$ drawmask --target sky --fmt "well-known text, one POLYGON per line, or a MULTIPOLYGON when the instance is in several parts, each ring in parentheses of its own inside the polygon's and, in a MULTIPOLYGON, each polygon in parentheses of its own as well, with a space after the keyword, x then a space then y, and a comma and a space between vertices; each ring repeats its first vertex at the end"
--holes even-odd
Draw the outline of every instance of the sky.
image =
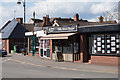
MULTIPOLYGON (((81 18, 86 20, 91 21, 93 22, 98 21, 98 17, 102 15, 103 15, 104 12, 112 10, 116 5, 117 7, 117 2, 120 0, 105 0, 107 1, 103 0, 26 0, 26 23, 33 17, 33 13, 35 10, 36 14, 36 18, 42 19, 42 17, 48 14, 49 14, 50 17, 65 17, 65 18, 69 17, 73 18, 76 12, 77 13, 78 13, 80 17, 81 18)), ((2 27, 8 20, 12 20, 14 18, 23 17, 23 5, 18 5, 17 2, 19 0, 0 0, 0 27, 2 27)), ((25 0, 21 0, 19 1, 23 1, 25 0)))

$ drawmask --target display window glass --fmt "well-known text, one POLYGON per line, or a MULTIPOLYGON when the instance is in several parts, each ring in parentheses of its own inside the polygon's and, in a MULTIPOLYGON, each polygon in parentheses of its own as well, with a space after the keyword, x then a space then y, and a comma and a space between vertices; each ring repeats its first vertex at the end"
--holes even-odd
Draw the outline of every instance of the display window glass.
POLYGON ((99 54, 97 55, 103 54, 101 55, 105 54, 108 55, 106 54, 111 55, 119 54, 119 48, 120 50, 119 43, 119 34, 117 33, 115 34, 96 34, 91 36, 92 42, 91 41, 92 46, 91 50, 92 48, 91 52, 92 50, 92 54, 99 54))
POLYGON ((50 58, 50 40, 40 40, 40 57, 45 58, 50 58))

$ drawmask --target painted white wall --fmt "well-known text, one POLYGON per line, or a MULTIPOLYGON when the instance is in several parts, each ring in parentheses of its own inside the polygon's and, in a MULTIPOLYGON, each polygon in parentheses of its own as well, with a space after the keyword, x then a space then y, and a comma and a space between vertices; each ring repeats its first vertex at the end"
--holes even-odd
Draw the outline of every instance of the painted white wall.
POLYGON ((29 24, 33 24, 34 22, 31 18, 28 23, 29 24))

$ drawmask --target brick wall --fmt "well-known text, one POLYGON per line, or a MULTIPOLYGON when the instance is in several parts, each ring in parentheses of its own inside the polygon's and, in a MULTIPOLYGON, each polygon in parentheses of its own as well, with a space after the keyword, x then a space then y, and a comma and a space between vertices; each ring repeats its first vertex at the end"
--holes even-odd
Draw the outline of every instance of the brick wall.
POLYGON ((37 53, 34 54, 36 55, 34 56, 39 57, 39 54, 37 53))
POLYGON ((97 64, 104 65, 108 65, 117 66, 118 64, 118 59, 120 59, 120 57, 106 56, 91 56, 91 64, 97 64))
POLYGON ((5 40, 1 40, 3 41, 2 45, 2 49, 5 50, 5 40))
POLYGON ((10 49, 9 51, 9 39, 5 40, 3 40, 2 49, 7 51, 9 54, 10 49))
POLYGON ((28 53, 29 56, 32 56, 32 53, 28 53))
POLYGON ((7 40, 7 52, 10 52, 9 47, 9 40, 7 40))

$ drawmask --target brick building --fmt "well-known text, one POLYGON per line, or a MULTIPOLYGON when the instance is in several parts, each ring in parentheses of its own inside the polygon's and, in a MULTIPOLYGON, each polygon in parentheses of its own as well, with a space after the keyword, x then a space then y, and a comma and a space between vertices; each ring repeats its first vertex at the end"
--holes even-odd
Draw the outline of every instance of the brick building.
POLYGON ((16 46, 17 49, 15 50, 19 53, 20 53, 24 47, 23 44, 24 46, 24 41, 26 41, 26 44, 25 44, 27 48, 27 42, 28 42, 26 38, 25 40, 25 32, 27 32, 33 30, 33 25, 27 24, 26 25, 24 28, 23 23, 23 19, 22 18, 18 18, 16 19, 11 20, 13 21, 9 21, 1 28, 0 32, 1 30, 2 36, 2 46, 3 44, 2 49, 7 50, 8 54, 9 52, 10 54, 11 50, 14 50, 14 46, 16 46))
POLYGON ((86 20, 79 19, 79 15, 77 14, 75 14, 74 19, 70 18, 60 18, 62 17, 54 18, 49 18, 49 16, 48 15, 44 17, 43 16, 43 20, 33 19, 31 19, 27 25, 26 23, 24 28, 23 23, 23 22, 22 18, 13 19, 12 21, 8 21, 2 28, 1 30, 2 34, 3 45, 3 49, 8 50, 6 51, 11 52, 11 50, 14 50, 14 45, 17 45, 19 49, 17 50, 20 50, 24 48, 23 44, 24 44, 25 31, 27 34, 25 41, 26 41, 26 47, 28 50, 29 55, 32 55, 33 57, 33 54, 42 58, 45 58, 55 60, 56 56, 56 52, 61 53, 63 54, 58 57, 60 58, 64 61, 78 62, 87 63, 110 65, 118 65, 118 59, 120 55, 120 29, 119 27, 120 25, 113 21, 104 22, 102 17, 99 18, 99 22, 89 22, 86 20), (34 37, 33 34, 33 30, 35 29, 34 33, 34 37), (35 28, 33 24, 35 21, 35 28))
MULTIPOLYGON (((104 22, 102 18, 99 18, 99 22, 89 22, 86 20, 79 19, 79 15, 77 13, 74 17, 74 19, 68 18, 51 18, 50 21, 52 25, 53 26, 48 25, 50 26, 38 26, 42 24, 40 24, 36 27, 35 28, 36 31, 44 30, 48 34, 45 36, 37 37, 37 42, 39 45, 39 49, 36 51, 40 53, 39 54, 37 53, 37 56, 44 58, 55 60, 55 51, 58 50, 58 52, 62 53, 63 60, 66 61, 91 63, 95 64, 114 65, 118 65, 118 60, 120 53, 120 44, 119 42, 120 38, 119 31, 120 33, 119 23, 118 25, 115 21, 109 22, 104 22), (77 25, 77 30, 76 28, 77 25)), ((29 49, 30 47, 30 43, 31 39, 31 35, 28 39, 29 49)), ((46 24, 46 20, 47 19, 43 20, 44 24, 46 24)), ((32 53, 28 53, 31 55, 32 55, 32 53)))

